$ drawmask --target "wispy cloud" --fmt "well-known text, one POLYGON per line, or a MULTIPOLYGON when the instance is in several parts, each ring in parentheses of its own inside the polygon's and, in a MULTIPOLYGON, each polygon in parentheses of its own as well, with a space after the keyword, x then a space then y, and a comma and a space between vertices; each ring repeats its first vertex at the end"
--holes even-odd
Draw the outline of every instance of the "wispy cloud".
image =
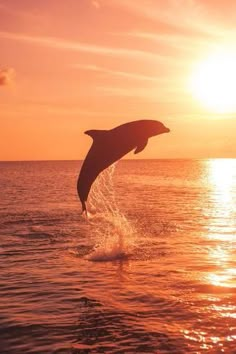
POLYGON ((207 7, 207 3, 194 0, 168 0, 164 1, 160 0, 135 1, 131 0, 111 0, 113 5, 124 8, 129 11, 141 17, 161 23, 165 23, 173 28, 186 31, 194 31, 200 34, 223 37, 224 32, 220 26, 214 23, 209 15, 209 10, 207 7))
POLYGON ((139 99, 148 102, 161 102, 170 103, 184 101, 185 99, 184 92, 178 87, 166 87, 159 91, 158 87, 145 88, 141 87, 127 88, 123 87, 103 86, 98 86, 97 89, 100 93, 106 96, 110 96, 123 97, 131 98, 135 100, 139 99))
POLYGON ((97 9, 99 9, 101 6, 100 2, 96 0, 92 0, 91 2, 92 6, 96 8, 97 9))
POLYGON ((12 84, 14 80, 15 72, 13 68, 9 68, 5 69, 0 69, 0 86, 8 86, 12 84))
POLYGON ((160 82, 167 81, 168 79, 164 77, 159 78, 154 76, 150 76, 148 75, 131 72, 107 69, 106 68, 94 65, 93 65, 74 64, 73 67, 77 69, 92 71, 105 74, 106 75, 115 76, 139 81, 154 82, 160 82))
POLYGON ((130 31, 126 32, 114 33, 115 36, 122 36, 144 40, 149 41, 163 45, 176 49, 181 50, 192 53, 198 52, 200 47, 203 48, 211 46, 212 47, 217 45, 218 41, 214 40, 200 36, 195 36, 190 37, 190 36, 178 33, 162 33, 143 31, 130 31))
POLYGON ((28 116, 32 117, 36 113, 42 117, 54 116, 56 115, 57 117, 64 116, 72 118, 75 117, 104 117, 115 116, 119 117, 119 113, 117 112, 101 109, 83 109, 78 107, 78 103, 71 104, 61 104, 57 102, 50 102, 52 103, 36 101, 34 102, 26 100, 25 100, 15 102, 14 105, 4 102, 0 102, 0 106, 1 116, 5 117, 12 116, 28 116))
POLYGON ((166 60, 166 57, 158 54, 154 52, 146 51, 135 49, 117 48, 83 43, 78 41, 72 41, 59 38, 55 37, 45 36, 35 36, 24 34, 10 32, 0 31, 0 38, 5 38, 5 39, 34 44, 56 49, 73 51, 78 52, 85 52, 93 54, 112 56, 121 57, 128 57, 137 59, 150 60, 166 60))

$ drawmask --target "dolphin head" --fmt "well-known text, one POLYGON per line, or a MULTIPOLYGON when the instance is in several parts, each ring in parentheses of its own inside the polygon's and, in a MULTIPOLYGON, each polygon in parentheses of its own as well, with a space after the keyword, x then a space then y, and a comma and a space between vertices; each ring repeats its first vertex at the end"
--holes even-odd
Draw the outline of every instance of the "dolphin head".
POLYGON ((170 131, 170 129, 168 128, 162 123, 158 121, 152 120, 146 120, 147 124, 146 126, 147 132, 151 138, 151 136, 161 135, 160 134, 171 132, 170 131))

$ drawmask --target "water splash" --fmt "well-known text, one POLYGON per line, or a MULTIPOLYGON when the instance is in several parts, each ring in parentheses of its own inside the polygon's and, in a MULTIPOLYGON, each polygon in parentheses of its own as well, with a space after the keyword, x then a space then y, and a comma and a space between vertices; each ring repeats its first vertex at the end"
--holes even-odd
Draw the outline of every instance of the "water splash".
POLYGON ((88 207, 89 205, 89 210, 93 213, 97 211, 101 214, 108 216, 112 214, 120 213, 117 204, 115 195, 114 182, 113 178, 116 166, 116 163, 115 163, 103 171, 97 178, 94 183, 90 192, 89 200, 88 207))
POLYGON ((86 258, 92 261, 106 261, 127 259, 132 252, 136 242, 136 231, 134 227, 119 209, 116 199, 113 178, 116 164, 114 164, 100 174, 100 175, 95 182, 90 193, 90 196, 88 204, 89 213, 88 218, 91 228, 92 234, 95 240, 95 246, 92 252, 86 258))

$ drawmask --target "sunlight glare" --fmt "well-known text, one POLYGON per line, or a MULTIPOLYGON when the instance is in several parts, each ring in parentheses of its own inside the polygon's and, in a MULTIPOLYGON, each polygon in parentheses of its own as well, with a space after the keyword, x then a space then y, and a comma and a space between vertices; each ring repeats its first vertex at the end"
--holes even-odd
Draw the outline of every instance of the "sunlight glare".
POLYGON ((225 50, 218 51, 212 54, 200 62, 194 70, 190 80, 190 89, 194 97, 195 97, 205 106, 212 111, 220 113, 228 113, 236 111, 236 51, 223 49, 225 50))
POLYGON ((230 203, 232 200, 232 190, 233 186, 236 182, 236 159, 215 159, 209 161, 209 172, 210 184, 214 189, 219 203, 230 203))
POLYGON ((222 240, 235 241, 235 219, 234 215, 235 211, 235 205, 236 195, 234 191, 234 187, 236 184, 236 159, 213 159, 207 161, 208 169, 208 183, 211 190, 210 198, 210 202, 212 206, 211 210, 212 216, 212 222, 208 225, 209 231, 209 237, 215 239, 222 240), (216 220, 221 220, 220 223, 216 220))
POLYGON ((228 272, 224 271, 217 273, 209 273, 208 276, 208 282, 213 285, 215 286, 222 287, 226 287, 235 288, 236 286, 235 281, 234 274, 231 274, 228 272))
POLYGON ((209 219, 208 231, 209 231, 208 237, 214 242, 208 253, 209 263, 217 268, 207 274, 207 282, 215 286, 228 287, 235 288, 236 284, 235 280, 234 255, 236 238, 235 237, 235 195, 234 190, 236 182, 236 159, 213 159, 207 161, 208 167, 208 182, 211 190, 210 195, 210 199, 212 214, 208 215, 209 219))

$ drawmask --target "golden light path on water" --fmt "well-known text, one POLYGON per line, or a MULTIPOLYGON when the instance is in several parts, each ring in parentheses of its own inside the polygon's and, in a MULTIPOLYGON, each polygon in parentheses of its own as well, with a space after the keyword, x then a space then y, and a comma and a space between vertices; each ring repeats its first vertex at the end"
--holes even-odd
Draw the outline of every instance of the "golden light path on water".
MULTIPOLYGON (((215 208, 213 216, 214 216, 213 220, 219 220, 217 223, 213 222, 213 225, 209 225, 209 238, 218 241, 218 244, 209 252, 209 256, 218 269, 214 272, 209 272, 208 277, 208 282, 214 286, 219 287, 232 289, 236 287, 236 271, 234 258, 236 238, 235 231, 235 196, 234 192, 236 184, 236 160, 232 159, 218 159, 208 161, 209 181, 212 191, 213 204, 215 208)), ((222 318, 227 318, 236 319, 236 305, 228 303, 230 304, 218 305, 216 304, 212 305, 212 311, 216 311, 219 315, 220 312, 222 318)), ((233 334, 227 337, 227 341, 236 341, 236 336, 233 334)), ((215 341, 220 341, 220 338, 215 337, 215 341)))
POLYGON ((232 343, 236 342, 236 337, 235 332, 236 326, 233 324, 236 318, 236 306, 232 296, 236 288, 236 263, 235 259, 236 249, 236 183, 236 159, 212 159, 203 161, 204 167, 205 183, 207 183, 208 191, 204 198, 208 199, 208 206, 205 211, 207 232, 203 236, 204 245, 208 245, 208 251, 206 257, 203 261, 202 266, 206 261, 206 271, 199 274, 203 282, 206 286, 206 292, 201 295, 201 299, 207 299, 208 303, 204 310, 205 314, 209 313, 209 318, 218 318, 222 325, 222 329, 217 333, 213 322, 211 328, 204 327, 200 330, 196 329, 184 329, 182 332, 185 338, 191 341, 200 343, 200 350, 212 352, 225 353, 224 342, 232 343), (224 330, 224 327, 228 332, 227 336, 224 330))
POLYGON ((210 220, 208 237, 219 242, 211 251, 209 255, 218 267, 218 272, 209 274, 209 279, 210 283, 217 286, 236 287, 236 269, 232 265, 234 262, 234 254, 236 238, 235 231, 236 231, 235 226, 235 204, 236 198, 235 194, 236 180, 236 159, 217 159, 208 161, 208 171, 209 185, 211 189, 211 194, 213 205, 213 214, 210 220))

